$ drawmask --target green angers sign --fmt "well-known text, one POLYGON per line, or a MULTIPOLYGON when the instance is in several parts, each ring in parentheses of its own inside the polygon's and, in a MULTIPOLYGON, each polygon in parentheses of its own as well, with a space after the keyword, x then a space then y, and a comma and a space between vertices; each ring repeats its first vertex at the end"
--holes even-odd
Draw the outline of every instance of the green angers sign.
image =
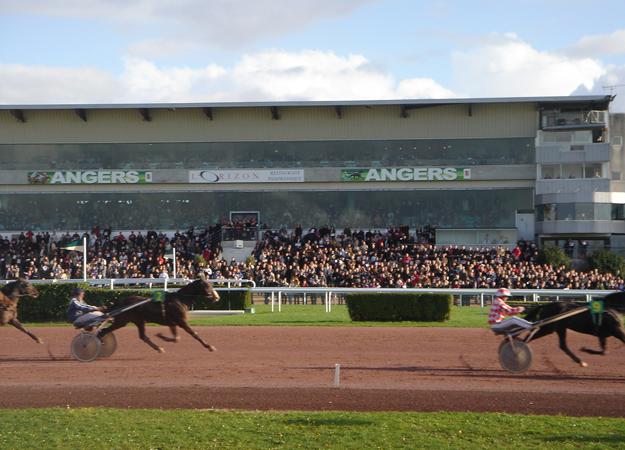
POLYGON ((128 170, 77 170, 72 171, 36 171, 28 173, 28 182, 31 184, 143 184, 152 183, 152 172, 148 171, 128 170))
POLYGON ((346 182, 405 182, 416 181, 425 182, 448 181, 462 181, 471 179, 471 169, 467 168, 439 167, 403 167, 399 168, 376 168, 364 169, 358 168, 341 170, 341 181, 346 182))

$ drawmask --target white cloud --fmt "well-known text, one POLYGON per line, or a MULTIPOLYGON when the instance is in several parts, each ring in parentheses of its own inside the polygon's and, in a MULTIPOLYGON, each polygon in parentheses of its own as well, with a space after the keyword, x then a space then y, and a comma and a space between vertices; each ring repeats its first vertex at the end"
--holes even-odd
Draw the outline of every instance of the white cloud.
POLYGON ((13 64, 0 64, 0 103, 8 104, 69 103, 89 102, 98 99, 102 100, 106 99, 111 100, 116 99, 118 93, 122 88, 118 80, 111 74, 97 69, 85 67, 70 68, 13 64))
POLYGON ((124 89, 121 94, 130 101, 148 101, 155 102, 178 101, 194 101, 198 97, 210 94, 210 88, 213 83, 227 73, 226 69, 217 65, 209 65, 205 67, 196 69, 187 67, 159 68, 154 63, 141 59, 131 58, 126 60, 125 69, 119 80, 124 89))
POLYGON ((482 46, 467 51, 455 52, 452 56, 452 61, 454 76, 454 84, 455 90, 475 96, 530 96, 569 95, 581 86, 591 90, 598 78, 605 73, 605 68, 600 61, 589 58, 575 58, 537 50, 513 34, 505 34, 482 46))
POLYGON ((431 79, 418 79, 395 81, 391 75, 373 67, 367 59, 360 55, 339 56, 331 52, 326 52, 309 50, 296 53, 273 50, 243 57, 233 70, 233 75, 236 85, 249 95, 279 100, 300 99, 320 100, 335 99, 378 99, 404 97, 417 97, 432 98, 439 95, 454 96, 452 92, 446 90, 431 79))
POLYGON ((363 5, 378 0, 300 0, 294 1, 264 0, 57 0, 0 0, 0 10, 4 13, 15 13, 92 19, 122 25, 124 35, 140 36, 140 42, 132 45, 133 54, 148 57, 161 50, 170 51, 174 48, 183 49, 191 45, 205 45, 225 47, 234 47, 254 42, 265 37, 298 31, 317 21, 343 16, 363 5), (164 47, 149 45, 156 40, 169 43, 164 47), (154 37, 155 29, 158 37, 154 37))
MULTIPOLYGON (((448 87, 428 77, 407 77, 400 80, 359 54, 341 55, 329 51, 307 50, 296 52, 269 50, 244 55, 229 67, 210 63, 204 67, 162 66, 146 58, 128 57, 124 60, 124 69, 119 75, 86 66, 73 68, 0 64, 0 103, 193 102, 212 101, 312 100, 388 99, 393 98, 447 98, 461 95, 474 97, 564 95, 579 93, 607 93, 602 86, 625 83, 625 66, 607 66, 593 59, 579 58, 537 50, 514 35, 491 37, 478 46, 452 55, 453 83, 448 87)), ((613 105, 614 110, 625 111, 625 92, 613 105)))
POLYGON ((60 68, 41 66, 0 65, 0 103, 182 102, 256 100, 331 100, 452 97, 454 93, 429 78, 414 78, 395 80, 392 75, 372 66, 364 56, 358 55, 339 56, 332 52, 309 50, 298 52, 271 50, 243 56, 231 69, 212 64, 201 68, 177 67, 161 67, 150 61, 138 58, 126 58, 122 74, 117 76, 101 70, 85 68, 60 68))
POLYGON ((615 112, 625 112, 625 65, 621 66, 609 66, 604 74, 598 78, 595 84, 592 88, 588 88, 581 86, 573 93, 582 95, 587 94, 616 94, 615 100, 611 104, 611 110, 615 112), (616 86, 612 92, 606 87, 616 86))
POLYGON ((577 42, 563 51, 567 54, 578 57, 594 57, 608 55, 625 54, 625 29, 621 29, 608 34, 588 36, 584 36, 577 42))

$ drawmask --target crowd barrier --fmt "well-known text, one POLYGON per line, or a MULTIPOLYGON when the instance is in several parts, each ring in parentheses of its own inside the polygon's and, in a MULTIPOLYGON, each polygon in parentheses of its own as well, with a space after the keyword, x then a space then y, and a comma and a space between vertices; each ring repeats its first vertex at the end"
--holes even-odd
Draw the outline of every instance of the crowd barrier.
MULTIPOLYGON (((354 293, 428 293, 451 294, 460 306, 465 305, 465 299, 469 298, 482 307, 496 294, 497 289, 411 288, 357 288, 335 287, 257 287, 253 280, 245 279, 211 279, 210 281, 218 285, 215 290, 251 290, 253 294, 264 294, 270 297, 271 311, 281 311, 284 304, 283 297, 288 296, 301 295, 306 303, 306 296, 312 294, 322 295, 326 312, 331 312, 333 304, 337 303, 340 295, 354 293)), ((28 280, 33 284, 64 283, 86 283, 92 286, 101 286, 113 289, 117 286, 146 286, 151 289, 160 286, 167 290, 169 286, 185 285, 192 280, 177 278, 127 278, 125 279, 95 279, 84 281, 80 279, 58 280, 28 280)), ((606 290, 534 289, 511 289, 512 296, 522 297, 527 301, 532 301, 536 302, 542 299, 557 300, 564 299, 582 299, 588 302, 594 297, 602 297, 613 291, 606 290)), ((12 280, 0 280, 0 285, 6 284, 12 280)))

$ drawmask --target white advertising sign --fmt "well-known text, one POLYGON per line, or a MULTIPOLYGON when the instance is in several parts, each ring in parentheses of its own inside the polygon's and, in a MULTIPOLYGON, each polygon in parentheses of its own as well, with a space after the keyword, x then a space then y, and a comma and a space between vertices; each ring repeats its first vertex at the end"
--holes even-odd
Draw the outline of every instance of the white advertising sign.
POLYGON ((189 171, 189 183, 283 183, 304 182, 304 169, 239 169, 237 170, 195 170, 189 171))

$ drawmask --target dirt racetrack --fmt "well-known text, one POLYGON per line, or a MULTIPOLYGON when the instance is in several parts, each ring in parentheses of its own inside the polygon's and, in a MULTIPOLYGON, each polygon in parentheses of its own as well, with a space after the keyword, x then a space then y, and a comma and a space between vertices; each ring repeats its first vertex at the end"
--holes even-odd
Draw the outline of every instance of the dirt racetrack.
MULTIPOLYGON (((186 334, 178 344, 162 343, 167 353, 159 354, 137 339, 136 329, 130 326, 117 332, 119 349, 111 358, 83 364, 71 359, 68 346, 76 332, 70 328, 38 328, 34 330, 47 344, 38 345, 11 327, 0 328, 0 407, 89 406, 181 408, 214 408, 307 410, 490 411, 579 415, 625 416, 625 346, 610 338, 609 343, 609 356, 582 355, 591 367, 584 369, 574 364, 558 349, 556 336, 549 336, 533 343, 534 363, 530 371, 522 375, 509 374, 500 368, 497 357, 498 339, 485 329, 418 328, 262 327, 199 327, 199 333, 219 350, 211 354, 186 334), (335 362, 341 364, 341 388, 332 388, 335 362)), ((583 345, 597 347, 596 339, 570 332, 570 346, 576 352, 583 345)), ((167 329, 152 327, 147 332, 152 336, 167 329)))

